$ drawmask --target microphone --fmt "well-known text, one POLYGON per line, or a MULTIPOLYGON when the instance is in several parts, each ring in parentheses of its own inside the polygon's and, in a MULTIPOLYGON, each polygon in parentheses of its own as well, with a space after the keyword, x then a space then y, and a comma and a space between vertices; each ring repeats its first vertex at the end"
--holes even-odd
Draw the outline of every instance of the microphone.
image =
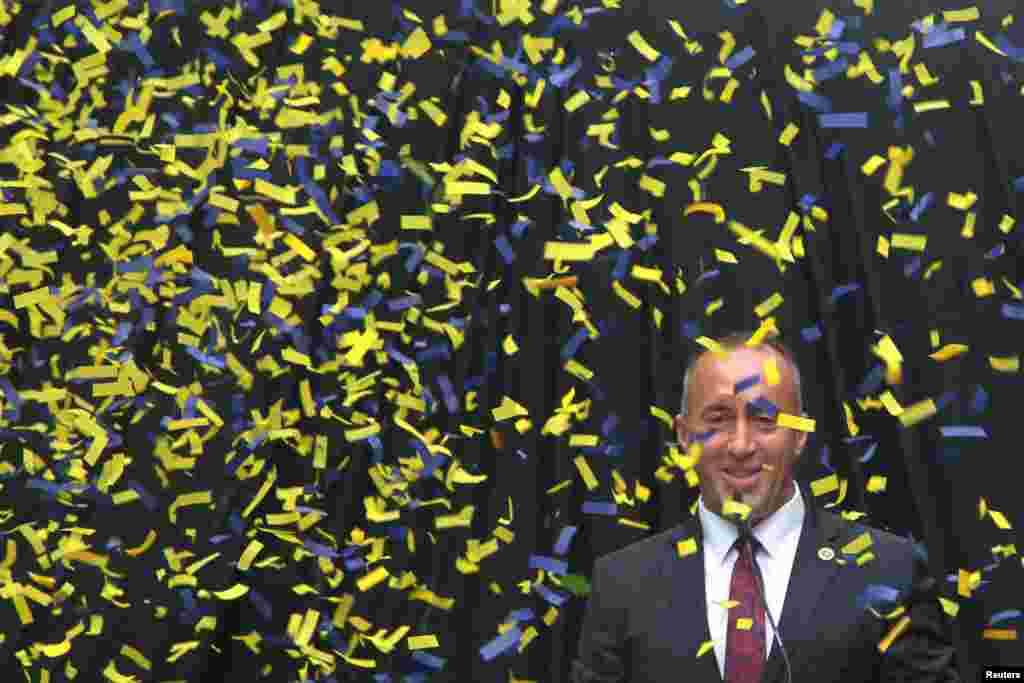
MULTIPOLYGON (((791 667, 788 655, 779 632, 766 601, 762 575, 755 556, 755 546, 753 542, 754 538, 748 514, 746 518, 736 518, 736 524, 741 542, 747 544, 755 574, 759 598, 773 630, 774 639, 778 641, 786 666, 787 678, 787 683, 792 683, 791 667)), ((742 491, 735 491, 735 500, 742 503, 742 491)))

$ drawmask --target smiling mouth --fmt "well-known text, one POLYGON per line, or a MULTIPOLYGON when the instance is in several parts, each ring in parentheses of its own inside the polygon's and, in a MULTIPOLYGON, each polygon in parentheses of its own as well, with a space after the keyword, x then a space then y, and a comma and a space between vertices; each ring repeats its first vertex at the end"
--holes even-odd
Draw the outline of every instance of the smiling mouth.
POLYGON ((748 471, 735 471, 725 470, 724 473, 726 476, 732 483, 743 486, 752 484, 756 482, 760 474, 761 470, 748 471))

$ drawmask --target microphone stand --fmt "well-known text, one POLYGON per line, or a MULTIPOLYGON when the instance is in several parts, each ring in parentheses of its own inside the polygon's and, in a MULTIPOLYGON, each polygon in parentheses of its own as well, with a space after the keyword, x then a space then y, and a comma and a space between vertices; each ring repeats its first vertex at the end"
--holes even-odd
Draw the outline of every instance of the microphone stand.
MULTIPOLYGON (((753 542, 754 538, 748 514, 748 518, 739 518, 736 522, 741 542, 746 544, 749 550, 758 589, 758 594, 765 612, 773 629, 774 637, 778 642, 785 662, 787 675, 787 683, 792 683, 792 676, 789 658, 778 629, 774 621, 770 610, 767 604, 762 575, 755 556, 755 546, 753 542)), ((742 502, 742 492, 736 491, 736 502, 742 502)))

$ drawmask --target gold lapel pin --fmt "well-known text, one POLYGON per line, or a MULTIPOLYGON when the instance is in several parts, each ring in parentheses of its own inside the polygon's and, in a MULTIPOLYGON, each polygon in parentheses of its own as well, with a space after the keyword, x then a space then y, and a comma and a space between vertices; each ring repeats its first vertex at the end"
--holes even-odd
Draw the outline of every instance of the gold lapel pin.
POLYGON ((819 558, 825 561, 829 561, 835 558, 835 553, 833 549, 828 547, 823 547, 819 549, 818 554, 819 558))

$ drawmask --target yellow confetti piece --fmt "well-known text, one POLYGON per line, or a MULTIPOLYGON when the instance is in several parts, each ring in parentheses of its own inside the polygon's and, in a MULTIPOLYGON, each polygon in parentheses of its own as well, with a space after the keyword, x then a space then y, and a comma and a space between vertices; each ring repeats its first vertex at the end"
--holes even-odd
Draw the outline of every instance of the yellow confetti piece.
POLYGON ((755 313, 759 318, 763 318, 768 315, 784 302, 783 296, 779 292, 775 292, 764 301, 759 304, 755 307, 755 313))
POLYGON ((850 555, 858 555, 873 545, 873 540, 871 536, 868 532, 865 532, 860 535, 846 544, 841 549, 842 553, 850 555))
POLYGON ((1008 215, 1004 215, 1001 219, 999 226, 1000 231, 1001 231, 1005 234, 1009 234, 1010 231, 1012 231, 1016 221, 1014 218, 1008 215))
POLYGON ((913 105, 916 112, 921 113, 931 111, 951 108, 952 105, 950 101, 945 99, 933 100, 917 102, 913 105))
POLYGON ((640 179, 638 184, 640 188, 654 196, 660 198, 664 196, 666 184, 662 181, 647 175, 643 174, 640 179))
POLYGON ((224 600, 235 600, 240 598, 247 594, 250 589, 248 586, 241 584, 235 584, 235 585, 227 589, 219 591, 211 591, 210 593, 219 599, 224 600))
POLYGON ((884 476, 874 475, 870 477, 867 486, 867 492, 874 493, 885 491, 887 482, 887 478, 884 476))
POLYGON ((697 543, 694 537, 679 540, 676 545, 677 553, 680 558, 695 554, 697 551, 697 543))
POLYGON ((366 592, 386 579, 390 575, 385 567, 380 565, 365 575, 359 578, 355 583, 361 592, 366 592))
POLYGON ((584 456, 580 455, 573 459, 576 467, 588 490, 594 490, 600 485, 597 479, 584 456))
POLYGON ((811 490, 813 495, 817 497, 821 496, 836 490, 839 488, 839 480, 837 474, 832 474, 822 478, 811 482, 811 490))
POLYGON ((947 599, 941 596, 938 596, 938 600, 944 612, 951 617, 956 617, 959 610, 959 604, 953 601, 947 599))
POLYGON ((735 624, 736 628, 740 630, 750 630, 752 627, 754 621, 750 618, 737 618, 735 624))
POLYGON ((984 92, 981 83, 975 80, 971 80, 969 83, 972 92, 972 96, 968 103, 971 105, 981 105, 985 103, 984 92))
POLYGON ((805 432, 815 432, 815 419, 779 412, 777 416, 776 423, 780 426, 805 432))
POLYGON ((964 354, 969 350, 969 346, 962 344, 947 344, 942 347, 928 356, 937 361, 943 362, 964 354))
POLYGON ((52 25, 55 28, 59 26, 69 19, 76 16, 76 7, 72 4, 54 13, 51 19, 52 25))
POLYGON ((963 194, 952 192, 950 192, 947 197, 947 203, 950 207, 964 211, 968 210, 976 203, 978 196, 972 192, 968 192, 963 194))
POLYGON ((715 248, 715 253, 716 259, 721 262, 726 263, 738 264, 739 262, 735 255, 733 253, 723 249, 715 248))
POLYGON ((778 140, 780 144, 789 147, 801 129, 796 125, 792 123, 788 123, 784 130, 780 134, 778 140))
POLYGON ((961 568, 958 573, 957 594, 963 597, 971 597, 973 589, 980 585, 981 575, 981 571, 969 572, 961 568))
POLYGON ((989 509, 989 514, 997 527, 1004 530, 1008 530, 1012 528, 1009 522, 1002 513, 993 509, 989 509))
POLYGON ((936 414, 937 412, 937 407, 932 399, 926 399, 906 407, 898 417, 901 423, 905 427, 910 427, 936 414))
POLYGON ((212 496, 211 491, 207 490, 206 491, 194 492, 178 495, 173 503, 169 506, 168 511, 170 520, 173 524, 177 524, 177 508, 194 505, 208 504, 212 502, 212 496))
POLYGON ((592 99, 589 93, 584 90, 580 90, 567 99, 563 106, 569 112, 575 112, 592 99))
POLYGON ((898 638, 909 628, 910 620, 909 616, 903 616, 890 630, 884 638, 878 643, 877 648, 881 653, 885 653, 891 645, 898 638))
POLYGON ((703 642, 699 648, 696 656, 699 658, 709 651, 713 649, 715 642, 714 640, 709 640, 704 642, 703 642))
POLYGON ((983 631, 983 638, 991 640, 1018 640, 1018 633, 1017 629, 1005 629, 985 628, 983 631))
POLYGON ((698 344, 707 349, 720 354, 725 352, 724 350, 718 342, 711 338, 704 336, 700 336, 694 341, 698 344))
POLYGON ((752 509, 751 507, 743 503, 728 498, 723 502, 722 515, 728 517, 737 516, 742 519, 747 519, 752 509))
POLYGON ((892 248, 897 248, 920 252, 925 250, 927 242, 927 235, 917 235, 901 233, 893 233, 891 244, 892 248))
POLYGON ((660 52, 653 48, 637 30, 633 30, 627 37, 628 42, 647 59, 651 62, 657 61, 660 57, 660 52))
POLYGON ((989 356, 988 359, 991 367, 998 372, 1013 373, 1018 372, 1020 368, 1020 361, 1019 356, 1001 357, 989 356))
POLYGON ((696 213, 712 213, 715 217, 715 222, 721 225, 725 220, 725 210, 718 204, 710 202, 696 202, 688 205, 683 212, 684 217, 696 213))
POLYGON ((492 410, 492 417, 497 421, 501 421, 515 417, 522 416, 528 416, 529 412, 523 406, 506 396, 503 396, 501 405, 492 410))
POLYGON ((566 242, 551 242, 549 241, 544 243, 544 252, 543 257, 545 260, 568 261, 591 261, 595 252, 593 244, 570 243, 566 242))
POLYGON ((968 8, 957 10, 947 10, 943 11, 943 19, 947 22, 961 22, 974 21, 980 19, 980 13, 976 5, 968 8))
POLYGON ((406 643, 409 650, 412 651, 435 648, 439 647, 440 643, 436 635, 430 634, 425 634, 427 635, 410 636, 406 639, 406 643))
POLYGON ((628 305, 632 308, 639 309, 642 305, 642 301, 621 285, 620 281, 614 280, 612 283, 612 287, 616 294, 620 298, 628 305))

